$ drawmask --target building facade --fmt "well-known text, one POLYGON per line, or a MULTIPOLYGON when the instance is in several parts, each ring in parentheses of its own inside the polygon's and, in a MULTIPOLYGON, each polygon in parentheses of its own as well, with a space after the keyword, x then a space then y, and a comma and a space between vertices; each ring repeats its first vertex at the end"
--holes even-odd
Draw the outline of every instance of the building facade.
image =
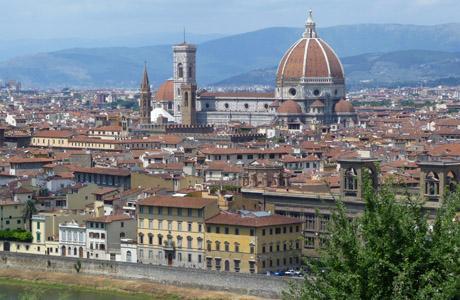
POLYGON ((159 265, 177 266, 203 269, 205 266, 205 250, 204 246, 205 234, 205 220, 217 214, 219 210, 216 199, 211 199, 188 197, 175 197, 161 196, 147 198, 140 201, 137 206, 138 212, 138 260, 143 263, 147 263, 159 265))

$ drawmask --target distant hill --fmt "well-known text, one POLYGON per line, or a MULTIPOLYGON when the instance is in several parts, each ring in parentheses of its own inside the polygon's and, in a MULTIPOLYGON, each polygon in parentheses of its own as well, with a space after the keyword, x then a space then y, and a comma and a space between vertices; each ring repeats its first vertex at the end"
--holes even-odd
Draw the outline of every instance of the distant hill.
MULTIPOLYGON (((77 48, 17 57, 0 63, 0 79, 18 79, 29 87, 138 87, 144 60, 148 62, 150 76, 155 86, 172 76, 172 52, 171 45, 142 47, 77 48)), ((379 67, 390 70, 396 66, 388 65, 374 64, 370 56, 355 56, 367 53, 380 53, 416 49, 444 52, 460 52, 460 24, 451 24, 426 26, 382 24, 378 25, 364 24, 331 27, 319 29, 319 34, 335 49, 339 56, 357 60, 362 59, 369 59, 361 63, 343 61, 351 71, 346 73, 352 77, 354 72, 358 79, 366 76, 360 68, 372 64, 376 73, 379 67)), ((262 30, 220 38, 201 43, 198 47, 198 81, 202 86, 214 83, 255 70, 271 68, 277 64, 289 46, 300 37, 303 29, 297 28, 268 28, 262 30)), ((271 77, 264 72, 259 72, 260 80, 271 77)), ((399 72, 405 70, 408 64, 399 64, 399 72)), ((392 78, 375 78, 384 82, 392 78)), ((405 77, 416 80, 410 74, 406 74, 405 77)), ((414 68, 407 72, 414 74, 414 68)), ((416 68, 415 64, 410 67, 416 68)))
MULTIPOLYGON (((460 52, 447 52, 420 50, 407 50, 385 53, 364 54, 360 55, 342 58, 342 59, 349 88, 378 87, 412 86, 421 84, 428 85, 451 84, 460 84, 460 52)), ((215 83, 214 86, 225 87, 238 86, 246 84, 251 85, 265 85, 274 86, 274 82, 276 74, 276 67, 255 70, 231 77, 222 81, 215 83)))

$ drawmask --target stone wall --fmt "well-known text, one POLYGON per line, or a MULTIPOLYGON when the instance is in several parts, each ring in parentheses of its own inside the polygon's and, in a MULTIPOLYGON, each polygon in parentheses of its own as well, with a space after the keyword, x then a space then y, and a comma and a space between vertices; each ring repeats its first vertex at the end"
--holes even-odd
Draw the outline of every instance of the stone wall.
MULTIPOLYGON (((248 274, 225 273, 221 272, 167 267, 110 261, 98 261, 94 260, 80 259, 81 265, 80 273, 92 275, 107 275, 125 279, 144 279, 159 283, 212 290, 226 291, 269 298, 279 298, 283 289, 287 288, 288 284, 288 278, 284 278, 262 275, 248 274)), ((27 254, 0 252, 0 269, 15 269, 48 272, 53 272, 76 273, 75 266, 79 259, 64 257, 56 257, 27 254)))

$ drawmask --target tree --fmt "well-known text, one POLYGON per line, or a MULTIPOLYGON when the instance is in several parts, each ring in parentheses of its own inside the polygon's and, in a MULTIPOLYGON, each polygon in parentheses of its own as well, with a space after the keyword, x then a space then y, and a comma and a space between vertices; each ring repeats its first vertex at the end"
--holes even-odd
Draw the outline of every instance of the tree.
POLYGON ((399 200, 388 186, 384 186, 377 192, 373 190, 370 184, 366 182, 364 190, 365 209, 362 216, 350 220, 342 203, 338 201, 337 208, 331 218, 329 229, 330 236, 318 260, 307 260, 309 274, 301 284, 292 284, 284 294, 284 299, 460 299, 460 223, 455 217, 460 205, 460 189, 445 196, 434 222, 430 224, 421 202, 410 199, 399 200))
POLYGON ((25 203, 23 214, 23 219, 25 224, 28 221, 29 228, 28 229, 30 233, 32 230, 32 216, 37 213, 37 208, 36 210, 35 204, 33 200, 27 200, 25 203))

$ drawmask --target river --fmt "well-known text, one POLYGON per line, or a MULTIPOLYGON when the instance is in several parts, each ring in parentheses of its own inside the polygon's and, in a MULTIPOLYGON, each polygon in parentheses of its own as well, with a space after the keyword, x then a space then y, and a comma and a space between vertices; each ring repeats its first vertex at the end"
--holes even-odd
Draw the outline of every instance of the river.
POLYGON ((0 300, 55 300, 90 300, 94 299, 101 300, 132 300, 149 299, 144 296, 140 296, 125 294, 117 294, 116 292, 94 291, 80 290, 77 288, 69 288, 61 287, 57 288, 51 287, 41 287, 38 285, 34 284, 30 287, 24 284, 18 284, 12 283, 12 284, 1 282, 0 285, 0 300))

